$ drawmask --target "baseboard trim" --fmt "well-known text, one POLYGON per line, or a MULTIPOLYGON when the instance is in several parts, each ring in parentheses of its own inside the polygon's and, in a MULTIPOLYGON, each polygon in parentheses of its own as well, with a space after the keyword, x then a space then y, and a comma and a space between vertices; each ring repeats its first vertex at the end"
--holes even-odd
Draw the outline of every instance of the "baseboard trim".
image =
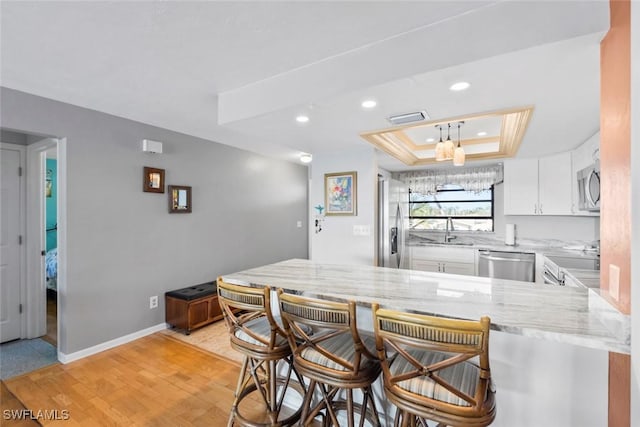
POLYGON ((101 352, 135 340, 162 330, 167 329, 167 323, 163 323, 123 336, 97 345, 75 352, 68 354, 63 353, 58 350, 58 359, 61 363, 66 364, 101 352))

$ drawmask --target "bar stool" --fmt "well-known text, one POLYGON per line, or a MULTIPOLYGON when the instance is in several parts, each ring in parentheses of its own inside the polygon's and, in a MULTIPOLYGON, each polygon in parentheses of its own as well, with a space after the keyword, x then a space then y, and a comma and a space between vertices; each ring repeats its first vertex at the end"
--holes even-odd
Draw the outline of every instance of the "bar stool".
POLYGON ((426 427, 426 419, 447 426, 486 426, 492 423, 496 415, 495 389, 491 380, 488 350, 490 319, 484 316, 478 321, 459 320, 405 313, 379 308, 379 304, 372 304, 377 351, 382 365, 385 395, 397 408, 394 425, 413 426, 420 424, 426 427))
POLYGON ((228 425, 232 426, 234 422, 243 426, 290 426, 299 420, 302 408, 296 410, 291 414, 286 414, 283 410, 283 401, 289 389, 294 389, 301 400, 305 394, 304 383, 293 367, 291 350, 285 333, 275 319, 270 306, 270 287, 259 288, 229 284, 217 278, 218 298, 230 336, 230 345, 244 355, 228 425), (241 407, 242 400, 257 392, 265 406, 264 415, 257 410, 256 399, 249 399, 247 404, 241 407), (262 419, 257 421, 242 413, 245 409, 253 415, 259 413, 262 419), (286 366, 285 375, 278 375, 278 362, 283 362, 286 366), (291 381, 292 370, 298 378, 298 382, 291 381))
POLYGON ((360 415, 360 427, 367 419, 373 426, 379 426, 380 422, 373 395, 371 385, 380 374, 380 365, 378 359, 367 347, 374 349, 374 337, 361 337, 356 326, 356 307, 354 302, 340 303, 314 299, 288 294, 279 289, 278 296, 284 328, 288 335, 290 345, 293 351, 294 366, 301 375, 310 381, 303 405, 301 425, 306 426, 312 424, 316 416, 321 415, 325 425, 341 426, 337 416, 340 411, 346 411, 347 423, 348 427, 353 427, 356 412, 360 415), (362 389, 362 404, 354 403, 353 389, 362 389), (343 390, 346 395, 346 401, 338 396, 343 390), (308 329, 312 329, 313 333, 309 334, 308 329))

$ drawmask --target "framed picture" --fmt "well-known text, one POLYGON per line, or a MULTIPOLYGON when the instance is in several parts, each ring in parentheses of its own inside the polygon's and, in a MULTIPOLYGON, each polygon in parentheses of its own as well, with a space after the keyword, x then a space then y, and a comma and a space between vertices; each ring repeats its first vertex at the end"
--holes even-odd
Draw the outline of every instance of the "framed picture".
POLYGON ((350 172, 346 172, 325 174, 325 215, 357 215, 357 172, 354 171, 350 172))
POLYGON ((187 186, 181 186, 171 185, 168 186, 169 200, 169 213, 192 213, 191 188, 193 187, 187 186))
POLYGON ((143 192, 164 193, 165 191, 165 169, 160 169, 148 167, 143 167, 143 192))

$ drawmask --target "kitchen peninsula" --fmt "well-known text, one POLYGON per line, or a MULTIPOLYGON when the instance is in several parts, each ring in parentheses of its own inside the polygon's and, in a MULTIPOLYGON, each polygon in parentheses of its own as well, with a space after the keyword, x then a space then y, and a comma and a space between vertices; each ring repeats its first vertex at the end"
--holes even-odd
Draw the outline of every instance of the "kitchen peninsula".
POLYGON ((478 319, 485 314, 491 318, 493 330, 626 354, 630 353, 630 338, 629 319, 610 305, 599 295, 598 290, 544 285, 506 280, 377 267, 318 264, 311 261, 294 259, 223 276, 226 281, 241 285, 262 286, 267 285, 317 298, 343 301, 354 300, 361 306, 370 307, 371 303, 378 302, 383 308, 462 319, 478 319))
POLYGON ((463 319, 476 319, 488 314, 492 322, 490 357, 498 392, 498 415, 494 425, 550 425, 602 425, 606 423, 607 409, 607 360, 609 351, 628 354, 630 350, 630 333, 629 318, 612 307, 593 289, 563 287, 496 279, 367 266, 320 264, 307 260, 294 259, 222 276, 225 281, 246 286, 270 286, 312 297, 343 301, 354 300, 358 303, 360 329, 371 330, 370 304, 374 302, 391 309, 463 319))

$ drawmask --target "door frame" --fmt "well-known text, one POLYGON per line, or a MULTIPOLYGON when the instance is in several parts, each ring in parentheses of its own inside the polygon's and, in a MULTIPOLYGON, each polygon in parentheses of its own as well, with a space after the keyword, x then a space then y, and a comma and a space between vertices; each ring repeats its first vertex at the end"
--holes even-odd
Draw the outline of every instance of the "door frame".
MULTIPOLYGON (((0 148, 19 151, 20 155, 19 166, 22 171, 19 182, 19 205, 20 209, 19 222, 19 233, 22 237, 22 244, 19 253, 19 272, 20 276, 19 291, 19 302, 23 308, 28 307, 26 296, 27 292, 27 272, 26 259, 27 251, 26 214, 26 163, 27 153, 26 146, 16 144, 0 142, 0 148)), ((24 338, 27 336, 26 325, 26 313, 23 311, 20 316, 20 338, 24 338)))
POLYGON ((26 257, 27 273, 26 298, 31 304, 26 304, 25 322, 26 338, 35 338, 46 334, 46 287, 44 258, 40 252, 45 249, 45 201, 44 194, 46 151, 55 147, 57 159, 57 182, 58 266, 57 289, 57 336, 58 359, 60 359, 60 349, 65 346, 64 311, 64 305, 61 296, 65 294, 67 277, 66 260, 67 249, 66 242, 67 217, 66 212, 67 165, 66 152, 66 139, 47 138, 42 141, 26 146, 27 155, 26 228, 27 232, 26 257))
POLYGON ((45 271, 45 260, 41 253, 45 248, 45 210, 44 185, 45 179, 43 175, 46 167, 45 152, 57 146, 56 140, 52 138, 48 138, 27 146, 27 157, 28 161, 27 170, 27 260, 27 301, 31 302, 26 307, 26 319, 27 338, 35 338, 46 334, 46 294, 45 271))

